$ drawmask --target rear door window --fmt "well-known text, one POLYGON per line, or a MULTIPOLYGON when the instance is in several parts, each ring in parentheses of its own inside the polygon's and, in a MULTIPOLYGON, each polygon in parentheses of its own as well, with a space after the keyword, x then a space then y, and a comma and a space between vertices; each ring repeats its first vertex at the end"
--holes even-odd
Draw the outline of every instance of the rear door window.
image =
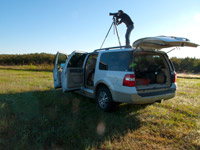
POLYGON ((131 63, 132 63, 133 52, 131 51, 122 51, 118 52, 107 52, 102 54, 100 60, 99 69, 102 70, 119 71, 132 71, 131 63))

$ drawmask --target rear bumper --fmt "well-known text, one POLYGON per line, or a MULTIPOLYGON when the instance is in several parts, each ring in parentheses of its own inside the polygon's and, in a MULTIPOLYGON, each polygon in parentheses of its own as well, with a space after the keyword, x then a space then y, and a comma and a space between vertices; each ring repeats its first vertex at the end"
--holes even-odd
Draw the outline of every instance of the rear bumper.
POLYGON ((155 101, 162 100, 162 99, 165 100, 170 99, 174 97, 175 97, 176 93, 176 85, 174 85, 170 87, 170 88, 157 91, 143 92, 137 93, 139 92, 134 93, 130 93, 116 92, 114 97, 113 98, 114 101, 119 102, 129 103, 136 104, 143 104, 154 103, 155 101))
POLYGON ((133 95, 132 96, 130 103, 139 104, 143 104, 154 103, 155 101, 162 100, 162 99, 165 100, 170 99, 174 97, 175 97, 176 93, 175 91, 173 92, 162 94, 155 95, 151 96, 147 96, 133 95))

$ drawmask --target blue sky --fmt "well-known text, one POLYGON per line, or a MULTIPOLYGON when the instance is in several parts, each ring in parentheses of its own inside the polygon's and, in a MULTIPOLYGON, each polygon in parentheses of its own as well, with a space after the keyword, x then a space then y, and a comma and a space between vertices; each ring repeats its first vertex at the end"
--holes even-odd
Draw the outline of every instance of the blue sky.
MULTIPOLYGON (((200 0, 192 0, 188 1, 184 0, 169 0, 165 1, 157 0, 96 0, 41 0, 0 0, 0 54, 13 54, 36 53, 46 52, 55 54, 58 51, 63 51, 70 54, 73 50, 91 51, 99 49, 112 22, 112 17, 109 16, 109 12, 117 12, 120 8, 129 15, 135 23, 135 27, 131 35, 131 43, 140 38, 161 35, 187 37, 193 42, 200 44, 200 0)), ((195 57, 200 58, 200 47, 198 48, 183 48, 169 53, 170 56, 185 57, 195 57)), ((117 36, 113 34, 113 29, 111 31, 103 47, 118 46, 117 36)), ((127 27, 122 23, 118 28, 122 44, 126 43, 124 36, 127 27)))

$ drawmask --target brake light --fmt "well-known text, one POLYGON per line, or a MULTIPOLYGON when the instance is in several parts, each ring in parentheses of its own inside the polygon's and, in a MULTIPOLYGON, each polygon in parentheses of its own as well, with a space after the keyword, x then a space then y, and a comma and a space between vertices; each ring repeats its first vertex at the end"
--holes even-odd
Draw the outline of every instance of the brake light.
POLYGON ((172 76, 171 74, 172 79, 171 77, 172 81, 171 79, 172 83, 176 83, 177 81, 177 73, 175 72, 172 76))
POLYGON ((177 73, 175 71, 175 76, 174 83, 177 83, 177 73))
POLYGON ((133 86, 135 86, 135 75, 133 74, 126 74, 123 81, 123 86, 135 87, 133 86))

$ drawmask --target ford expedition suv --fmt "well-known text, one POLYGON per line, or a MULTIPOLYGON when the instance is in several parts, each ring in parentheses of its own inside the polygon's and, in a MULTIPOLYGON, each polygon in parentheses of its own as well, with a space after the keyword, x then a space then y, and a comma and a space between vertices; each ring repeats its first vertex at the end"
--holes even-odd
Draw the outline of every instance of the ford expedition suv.
POLYGON ((62 92, 75 91, 83 95, 97 100, 98 106, 105 111, 110 111, 117 103, 121 103, 144 104, 173 98, 176 93, 176 73, 172 63, 165 52, 161 51, 163 48, 189 46, 190 47, 197 47, 198 45, 189 41, 188 39, 175 37, 160 36, 158 37, 152 37, 140 39, 134 42, 132 48, 118 47, 99 49, 89 53, 78 51, 74 51, 68 58, 67 54, 60 52, 57 53, 55 61, 55 66, 53 71, 54 83, 54 88, 62 88, 62 92))

